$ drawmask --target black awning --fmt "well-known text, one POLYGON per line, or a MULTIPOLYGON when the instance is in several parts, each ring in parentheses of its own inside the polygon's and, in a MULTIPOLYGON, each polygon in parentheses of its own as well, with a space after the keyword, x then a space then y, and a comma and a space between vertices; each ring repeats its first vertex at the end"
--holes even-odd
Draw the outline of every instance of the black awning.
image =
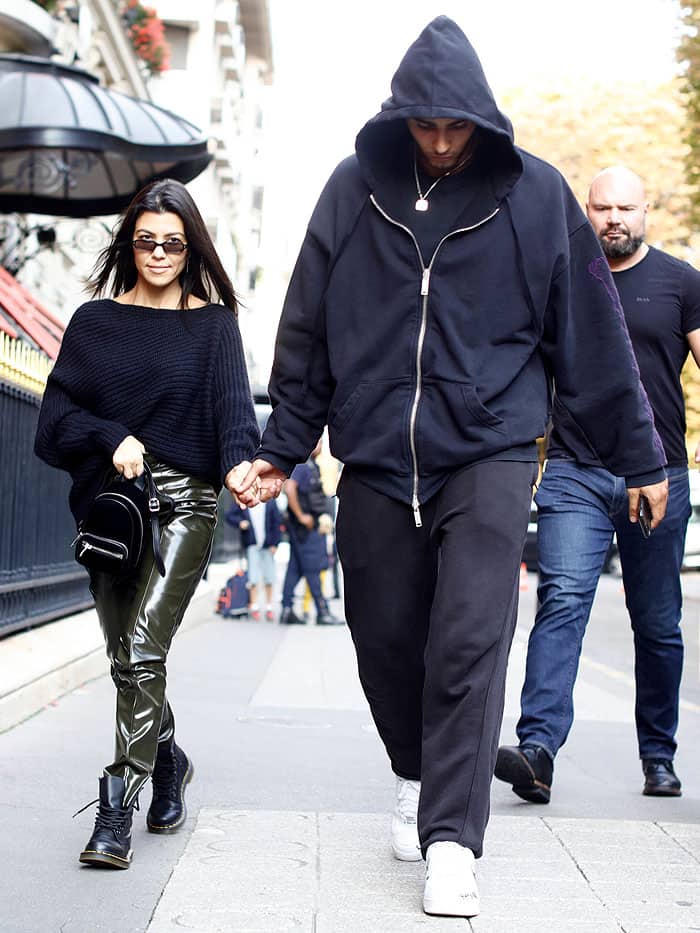
POLYGON ((23 212, 79 217, 119 213, 143 185, 156 178, 171 177, 185 183, 200 174, 210 162, 206 140, 195 125, 153 104, 101 87, 97 78, 80 69, 29 56, 0 54, 0 213, 23 212))

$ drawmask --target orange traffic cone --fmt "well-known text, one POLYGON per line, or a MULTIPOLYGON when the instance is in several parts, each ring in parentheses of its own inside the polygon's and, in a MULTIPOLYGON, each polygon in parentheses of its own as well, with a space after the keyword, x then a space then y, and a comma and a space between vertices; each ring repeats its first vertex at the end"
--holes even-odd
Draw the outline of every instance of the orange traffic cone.
POLYGON ((529 590, 528 576, 526 563, 522 562, 520 566, 519 587, 520 592, 529 590))

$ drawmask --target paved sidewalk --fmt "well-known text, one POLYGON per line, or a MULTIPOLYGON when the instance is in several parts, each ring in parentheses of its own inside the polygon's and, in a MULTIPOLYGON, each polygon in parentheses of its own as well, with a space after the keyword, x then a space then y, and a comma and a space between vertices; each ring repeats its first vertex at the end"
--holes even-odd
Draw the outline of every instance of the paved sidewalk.
MULTIPOLYGON (((484 856, 477 865, 483 913, 473 921, 426 917, 421 908, 424 865, 394 860, 387 842, 393 780, 357 680, 355 660, 347 628, 291 627, 219 619, 213 612, 216 593, 231 568, 216 564, 195 599, 174 645, 169 669, 179 733, 195 761, 195 779, 188 793, 189 817, 182 831, 173 837, 148 836, 140 813, 134 831, 135 862, 129 872, 105 873, 79 867, 76 856, 92 821, 89 812, 71 822, 70 813, 91 798, 96 768, 107 752, 113 695, 97 624, 92 612, 0 642, 1 712, 39 713, 0 735, 0 854, 0 933, 386 933, 463 930, 484 933, 689 933, 700 929, 700 750, 695 751, 700 708, 687 702, 682 721, 684 797, 673 801, 641 797, 633 734, 629 675, 584 657, 577 689, 577 731, 557 760, 557 793, 546 808, 524 805, 501 782, 495 782, 484 856)), ((534 577, 521 595, 521 620, 510 661, 504 739, 510 742, 523 672, 527 632, 534 607, 534 577)), ((617 601, 619 582, 607 580, 602 587, 617 601)))
POLYGON ((399 863, 388 854, 386 814, 308 813, 201 809, 190 843, 170 879, 147 933, 227 933, 234 930, 249 933, 399 933, 422 930, 437 933, 471 929, 483 933, 667 933, 700 929, 700 826, 609 820, 575 820, 494 816, 488 830, 488 857, 480 861, 478 875, 482 904, 481 917, 471 921, 426 917, 421 910, 423 863, 399 863))
MULTIPOLYGON (((0 733, 22 722, 82 685, 108 673, 109 667, 105 655, 104 642, 95 610, 91 609, 0 640, 0 733)), ((214 598, 231 572, 228 564, 212 564, 206 580, 201 582, 195 598, 214 598)), ((188 613, 183 621, 182 630, 186 630, 196 620, 192 613, 188 613)))

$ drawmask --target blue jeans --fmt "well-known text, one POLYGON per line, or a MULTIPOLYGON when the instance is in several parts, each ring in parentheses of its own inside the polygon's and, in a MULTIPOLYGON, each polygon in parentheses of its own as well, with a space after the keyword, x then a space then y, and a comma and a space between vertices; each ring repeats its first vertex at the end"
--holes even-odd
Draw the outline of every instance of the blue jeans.
POLYGON ((322 593, 320 575, 321 566, 319 556, 319 549, 325 546, 325 537, 322 543, 317 540, 322 537, 314 530, 302 538, 289 523, 288 532, 290 549, 289 560, 283 584, 282 603, 282 608, 292 608, 295 588, 303 576, 306 580, 318 612, 323 614, 327 609, 327 605, 322 593))
POLYGON ((687 523, 691 513, 687 468, 668 468, 669 500, 665 518, 648 540, 644 539, 637 524, 629 523, 624 480, 601 468, 585 466, 566 460, 550 460, 535 498, 538 510, 538 608, 528 647, 525 681, 521 696, 521 715, 516 731, 521 744, 541 745, 553 758, 568 736, 573 720, 573 690, 585 631, 604 560, 615 532, 622 566, 626 600, 634 636, 636 697, 635 716, 640 757, 673 759, 676 748, 675 736, 678 720, 679 689, 683 662, 683 645, 680 627, 682 600, 680 574, 687 523))

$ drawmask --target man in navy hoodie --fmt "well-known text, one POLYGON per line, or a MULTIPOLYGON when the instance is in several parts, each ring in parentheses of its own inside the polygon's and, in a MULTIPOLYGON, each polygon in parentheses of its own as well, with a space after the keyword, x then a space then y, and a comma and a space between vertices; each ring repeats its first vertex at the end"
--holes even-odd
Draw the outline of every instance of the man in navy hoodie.
POLYGON ((622 564, 626 602, 634 634, 636 699, 635 716, 645 795, 674 797, 681 795, 681 783, 673 767, 683 659, 681 570, 687 523, 691 513, 685 431, 685 409, 680 374, 690 351, 700 363, 700 271, 644 242, 647 205, 642 180, 627 168, 619 165, 599 173, 592 183, 586 210, 607 258, 624 310, 635 353, 664 446, 669 487, 668 505, 663 525, 646 540, 628 521, 624 481, 604 468, 587 438, 565 408, 555 403, 545 472, 537 493, 539 582, 537 617, 529 639, 525 681, 521 698, 522 714, 517 726, 519 745, 499 748, 495 776, 511 784, 516 795, 533 803, 549 803, 555 756, 565 742, 574 719, 573 691, 584 634, 604 560, 615 532, 622 564))
POLYGON ((640 492, 649 499, 655 527, 664 515, 667 492, 663 452, 638 373, 611 276, 595 235, 565 182, 553 167, 514 146, 511 122, 498 110, 473 47, 456 24, 442 15, 429 24, 408 50, 393 79, 391 96, 357 136, 355 154, 340 163, 325 186, 314 212, 292 277, 279 328, 270 389, 273 409, 254 464, 235 492, 248 501, 275 495, 295 464, 305 460, 327 422, 333 455, 344 464, 336 538, 344 573, 346 615, 356 649, 361 682, 396 777, 396 803, 391 825, 392 849, 399 859, 426 859, 425 912, 474 917, 480 909, 473 860, 481 856, 502 715, 507 658, 516 620, 519 570, 537 467, 536 438, 545 433, 553 390, 610 470, 627 478, 630 519, 635 522, 640 492))

